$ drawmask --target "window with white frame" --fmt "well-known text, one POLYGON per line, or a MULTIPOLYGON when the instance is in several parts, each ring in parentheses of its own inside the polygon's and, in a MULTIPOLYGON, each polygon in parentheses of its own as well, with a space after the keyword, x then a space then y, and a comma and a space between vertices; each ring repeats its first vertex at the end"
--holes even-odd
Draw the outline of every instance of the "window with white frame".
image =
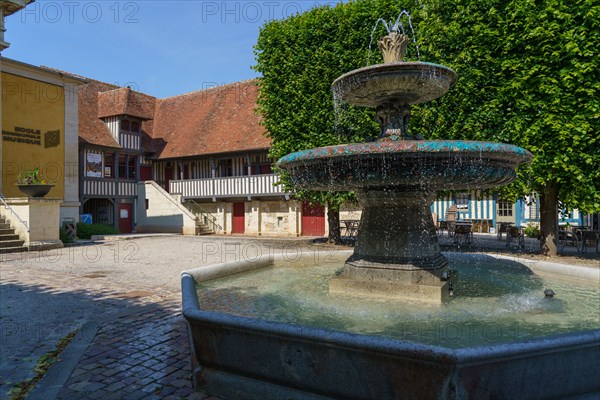
POLYGON ((497 215, 501 217, 512 217, 513 215, 513 206, 512 202, 502 201, 498 201, 497 206, 497 215))

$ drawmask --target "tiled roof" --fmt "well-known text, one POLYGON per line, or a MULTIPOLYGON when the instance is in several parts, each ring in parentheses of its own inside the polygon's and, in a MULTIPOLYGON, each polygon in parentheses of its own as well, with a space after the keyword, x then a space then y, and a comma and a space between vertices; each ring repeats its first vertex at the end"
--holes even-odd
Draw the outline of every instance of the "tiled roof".
POLYGON ((154 143, 160 142, 162 149, 157 149, 159 159, 195 156, 229 152, 235 152, 268 149, 270 141, 264 134, 264 129, 260 124, 260 118, 255 112, 258 90, 255 79, 235 83, 164 99, 158 99, 154 116, 153 137, 154 143))
POLYGON ((255 80, 244 81, 158 100, 148 95, 90 79, 89 83, 79 86, 79 132, 80 142, 99 146, 120 148, 101 118, 110 116, 127 115, 142 119, 142 148, 145 153, 150 153, 153 158, 163 159, 200 156, 212 154, 269 149, 271 141, 264 134, 264 129, 255 111, 258 92, 255 80))
POLYGON ((108 147, 119 148, 120 146, 113 137, 105 123, 98 117, 98 99, 100 92, 104 92, 109 90, 113 90, 115 86, 96 81, 92 81, 84 85, 79 86, 78 93, 78 102, 79 108, 78 112, 79 118, 79 138, 80 142, 95 145, 108 147))
POLYGON ((126 115, 144 120, 152 119, 152 115, 154 110, 154 98, 144 94, 133 91, 128 87, 102 92, 98 96, 98 118, 102 118, 112 116, 126 115))

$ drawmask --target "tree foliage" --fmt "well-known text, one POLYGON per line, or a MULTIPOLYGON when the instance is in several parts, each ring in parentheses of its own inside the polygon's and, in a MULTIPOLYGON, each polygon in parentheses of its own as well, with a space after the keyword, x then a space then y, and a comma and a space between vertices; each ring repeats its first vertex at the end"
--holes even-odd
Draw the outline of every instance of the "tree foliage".
MULTIPOLYGON (((460 75, 457 84, 442 98, 413 108, 411 130, 428 138, 483 140, 510 143, 526 148, 535 155, 530 167, 520 168, 517 182, 502 190, 506 198, 538 191, 542 195, 555 191, 564 205, 588 212, 600 211, 600 11, 599 0, 577 0, 570 2, 555 0, 425 0, 421 1, 357 0, 332 7, 321 7, 285 20, 268 22, 261 30, 256 48, 257 70, 262 74, 259 107, 273 144, 271 155, 278 158, 293 151, 314 147, 362 140, 375 135, 378 131, 372 111, 351 108, 337 125, 330 85, 341 74, 366 65, 371 31, 378 18, 392 19, 404 8, 412 14, 422 60, 447 65, 460 75)), ((380 62, 381 58, 375 49, 371 62, 380 62)))
POLYGON ((535 155, 530 168, 521 169, 518 181, 512 187, 513 193, 524 194, 528 191, 544 192, 548 186, 557 186, 560 202, 587 212, 600 211, 600 56, 600 3, 596 0, 582 0, 573 2, 520 0, 460 0, 453 2, 435 0, 427 2, 426 13, 418 28, 423 38, 422 53, 430 60, 446 63, 456 70, 460 78, 456 86, 433 106, 425 107, 419 127, 430 133, 430 137, 500 141, 524 147, 535 155))
MULTIPOLYGON (((365 66, 370 55, 373 63, 382 61, 378 51, 369 52, 370 37, 376 20, 381 16, 395 17, 403 8, 403 3, 395 0, 367 1, 317 7, 305 13, 282 20, 270 21, 262 27, 255 49, 257 64, 255 68, 261 75, 258 108, 269 136, 272 140, 271 157, 278 158, 295 151, 311 148, 366 140, 377 136, 378 130, 373 111, 361 108, 345 107, 343 112, 336 112, 331 86, 334 80, 346 72, 365 66)), ((285 174, 280 174, 282 183, 299 198, 327 205, 335 213, 344 202, 355 200, 352 193, 334 193, 300 190, 289 183, 285 174)), ((330 217, 330 228, 339 225, 330 217)), ((384 32, 382 28, 378 33, 381 37, 384 32)), ((415 3, 406 1, 404 6, 415 3)))

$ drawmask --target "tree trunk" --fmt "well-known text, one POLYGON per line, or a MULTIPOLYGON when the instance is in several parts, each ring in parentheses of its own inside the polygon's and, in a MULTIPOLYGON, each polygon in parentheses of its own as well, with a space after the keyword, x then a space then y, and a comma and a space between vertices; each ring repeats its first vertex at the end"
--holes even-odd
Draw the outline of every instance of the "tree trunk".
POLYGON ((329 230, 328 242, 334 244, 341 244, 341 234, 339 212, 339 208, 334 206, 330 203, 328 203, 328 207, 327 216, 328 220, 329 230))
POLYGON ((541 239, 540 244, 541 254, 547 256, 557 256, 558 215, 557 211, 558 197, 558 188, 556 183, 551 183, 544 187, 544 188, 540 194, 540 221, 541 239))

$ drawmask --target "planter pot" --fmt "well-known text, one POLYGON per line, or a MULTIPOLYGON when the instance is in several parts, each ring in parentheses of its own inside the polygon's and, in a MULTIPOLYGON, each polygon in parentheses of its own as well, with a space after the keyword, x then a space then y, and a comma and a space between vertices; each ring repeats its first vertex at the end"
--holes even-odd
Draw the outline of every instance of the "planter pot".
POLYGON ((26 195, 30 197, 43 197, 55 186, 51 184, 30 184, 28 185, 17 185, 20 191, 26 195))

